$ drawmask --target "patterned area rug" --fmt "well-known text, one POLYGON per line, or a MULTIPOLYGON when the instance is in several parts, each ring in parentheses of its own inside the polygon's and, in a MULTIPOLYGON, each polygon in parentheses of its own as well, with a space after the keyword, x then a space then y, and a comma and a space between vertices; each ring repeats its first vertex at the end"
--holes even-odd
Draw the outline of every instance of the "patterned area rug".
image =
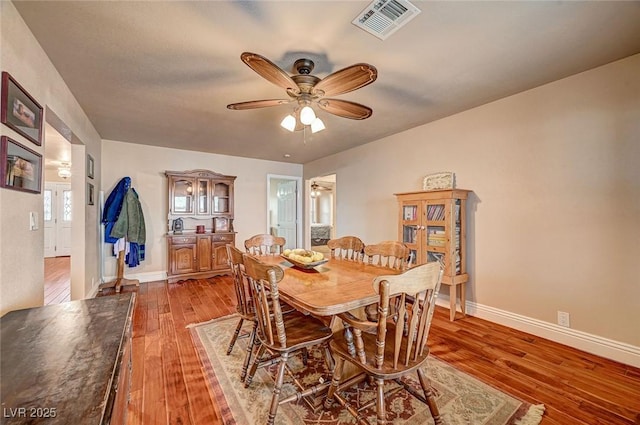
MULTIPOLYGON (((226 355, 227 346, 239 319, 234 315, 191 326, 191 332, 206 374, 212 396, 220 408, 225 425, 248 425, 265 423, 272 394, 274 367, 258 370, 250 387, 246 390, 239 378, 246 348, 247 338, 239 339, 230 356, 226 355)), ((544 405, 530 405, 506 394, 431 356, 425 369, 437 396, 437 403, 444 421, 447 425, 535 425, 540 423, 544 409, 544 405)), ((312 424, 333 425, 354 424, 356 420, 336 403, 331 410, 325 411, 321 408, 315 412, 302 400, 295 403, 287 403, 280 406, 276 416, 276 425, 291 425, 312 424)), ((388 419, 394 424, 433 424, 428 407, 404 390, 399 390, 386 397, 388 419)), ((298 356, 291 357, 289 365, 303 385, 309 386, 330 378, 320 351, 311 351, 306 369, 298 356)), ((374 399, 376 390, 365 382, 348 392, 348 398, 363 403, 374 399)), ((285 375, 287 382, 282 390, 285 395, 294 393, 291 378, 285 375)), ((371 423, 375 423, 375 405, 365 411, 371 423)), ((420 390, 416 375, 404 379, 420 390)), ((393 385, 401 387, 393 382, 388 389, 393 390, 393 385)))

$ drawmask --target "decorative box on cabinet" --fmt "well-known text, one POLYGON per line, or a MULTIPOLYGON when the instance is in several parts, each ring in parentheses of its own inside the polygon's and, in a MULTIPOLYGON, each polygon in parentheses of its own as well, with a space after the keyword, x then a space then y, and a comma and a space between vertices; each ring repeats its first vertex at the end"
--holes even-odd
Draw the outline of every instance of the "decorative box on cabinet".
POLYGON ((206 278, 231 272, 227 262, 226 244, 235 244, 235 233, 233 229, 234 207, 234 186, 235 176, 228 176, 205 170, 180 171, 167 171, 169 212, 168 217, 168 229, 172 229, 173 220, 180 218, 183 222, 183 231, 178 234, 167 233, 168 268, 167 273, 169 283, 194 278, 206 278), (195 232, 198 226, 203 226, 204 232, 199 233, 195 232))
POLYGON ((450 287, 450 319, 454 321, 456 310, 458 287, 460 295, 460 307, 463 317, 466 311, 466 283, 469 279, 466 269, 466 202, 468 195, 471 191, 460 189, 412 192, 395 194, 399 204, 399 222, 398 239, 406 244, 411 249, 412 264, 417 265, 439 260, 444 270, 442 283, 450 287))
POLYGON ((1 387, 3 415, 1 423, 8 425, 61 425, 71 424, 94 425, 125 425, 131 378, 131 323, 135 301, 135 293, 126 293, 41 307, 12 311, 1 318, 1 387))

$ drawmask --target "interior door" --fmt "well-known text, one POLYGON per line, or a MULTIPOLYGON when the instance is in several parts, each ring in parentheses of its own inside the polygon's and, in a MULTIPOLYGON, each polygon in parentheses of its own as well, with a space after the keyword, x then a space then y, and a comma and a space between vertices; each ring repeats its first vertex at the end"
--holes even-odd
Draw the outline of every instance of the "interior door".
POLYGON ((285 248, 296 248, 297 234, 297 217, 296 213, 297 209, 297 183, 294 179, 290 181, 279 182, 277 186, 278 207, 277 208, 277 223, 276 221, 277 236, 285 237, 286 241, 285 248))
POLYGON ((67 256, 71 255, 71 234, 72 212, 72 198, 71 183, 56 183, 57 203, 57 217, 56 252, 56 256, 67 256))
POLYGON ((56 256, 56 229, 55 222, 57 217, 56 208, 55 189, 55 183, 45 182, 45 188, 43 193, 44 197, 44 209, 43 213, 44 223, 44 254, 45 258, 56 256))
POLYGON ((72 192, 70 183, 59 183, 45 182, 44 201, 44 257, 67 256, 71 255, 72 192))

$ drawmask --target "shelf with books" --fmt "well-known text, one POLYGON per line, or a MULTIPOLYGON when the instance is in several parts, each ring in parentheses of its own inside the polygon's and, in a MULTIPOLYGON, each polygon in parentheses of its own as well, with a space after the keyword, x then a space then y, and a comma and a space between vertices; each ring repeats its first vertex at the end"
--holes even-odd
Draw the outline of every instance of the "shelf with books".
POLYGON ((448 189, 450 190, 424 191, 395 194, 399 203, 399 215, 398 238, 404 242, 415 255, 415 260, 411 265, 419 265, 428 262, 437 261, 443 266, 443 284, 450 286, 450 319, 454 319, 457 307, 457 293, 460 292, 460 309, 464 315, 465 311, 466 283, 469 278, 466 269, 466 248, 465 235, 466 231, 465 208, 467 198, 470 191, 461 189, 448 189))

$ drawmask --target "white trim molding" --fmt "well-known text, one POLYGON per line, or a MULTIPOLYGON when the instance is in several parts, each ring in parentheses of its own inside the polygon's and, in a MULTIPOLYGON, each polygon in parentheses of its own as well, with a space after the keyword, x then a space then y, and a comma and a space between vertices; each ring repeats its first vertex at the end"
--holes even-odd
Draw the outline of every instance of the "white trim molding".
MULTIPOLYGON (((477 317, 540 337, 544 338, 596 355, 636 367, 640 367, 640 347, 580 331, 564 327, 558 325, 473 302, 466 301, 466 315, 477 317)), ((449 309, 449 297, 441 295, 436 304, 449 309)))

